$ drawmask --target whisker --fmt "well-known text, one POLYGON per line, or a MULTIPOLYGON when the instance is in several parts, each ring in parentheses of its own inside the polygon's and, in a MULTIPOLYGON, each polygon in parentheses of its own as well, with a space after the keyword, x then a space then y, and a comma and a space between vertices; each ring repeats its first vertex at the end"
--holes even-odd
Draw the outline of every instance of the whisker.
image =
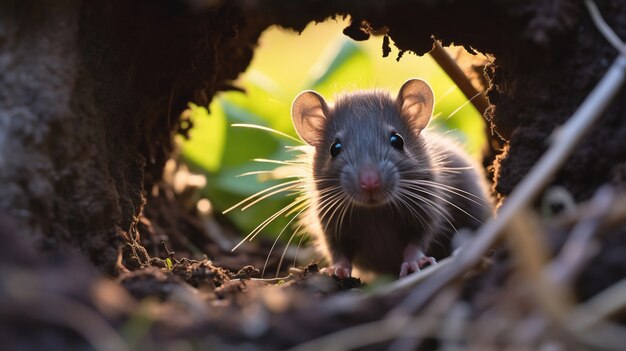
POLYGON ((458 87, 457 85, 453 84, 448 89, 446 92, 439 96, 437 98, 433 105, 436 106, 441 103, 441 101, 445 99, 448 95, 455 91, 458 87))
MULTIPOLYGON (((334 209, 331 213, 329 217, 324 229, 325 233, 328 229, 328 225, 331 223, 334 216, 337 212, 339 209, 343 209, 346 205, 347 200, 344 196, 334 207, 334 209)), ((340 234, 338 229, 337 228, 337 223, 339 222, 335 222, 335 229, 336 227, 335 233, 335 237, 337 237, 338 238, 340 234)))
POLYGON ((341 194, 335 194, 318 203, 318 207, 315 212, 319 219, 324 218, 325 218, 328 213, 333 206, 339 201, 340 201, 342 197, 341 194))
POLYGON ((284 160, 286 161, 269 159, 260 158, 256 158, 252 160, 255 162, 264 163, 276 164, 285 165, 291 165, 298 164, 292 160, 284 160))
POLYGON ((222 214, 225 214, 240 206, 249 201, 261 195, 274 190, 281 187, 285 187, 289 185, 297 184, 300 181, 296 180, 291 180, 293 181, 289 181, 278 184, 262 190, 248 197, 227 209, 222 212, 222 214))
MULTIPOLYGON (((333 214, 345 199, 342 195, 338 193, 328 200, 321 204, 318 214, 318 218, 322 219, 326 219, 327 222, 330 222, 332 215, 327 218, 327 214, 331 211, 333 211, 333 214), (321 213, 322 209, 325 212, 321 213)), ((327 224, 325 229, 327 229, 327 224)))
POLYGON ((299 251, 299 249, 305 237, 305 235, 306 234, 302 233, 297 247, 296 250, 295 257, 294 255, 293 267, 296 267, 297 263, 297 259, 299 251))
MULTIPOLYGON (((264 264, 261 276, 263 278, 265 270, 266 270, 267 264, 275 246, 283 233, 286 229, 297 217, 302 211, 300 211, 297 215, 293 216, 288 222, 282 229, 277 236, 268 254, 264 264)), ((277 271, 277 276, 280 269, 280 266, 279 264, 277 271)), ((282 264, 282 260, 281 258, 281 262, 282 264)))
MULTIPOLYGON (((289 247, 293 239, 300 229, 302 225, 301 223, 292 234, 289 239, 281 255, 276 272, 276 276, 274 277, 278 278, 279 274, 284 258, 289 247)), ((301 212, 300 211, 294 218, 298 216, 301 212)))
POLYGON ((419 211, 422 207, 419 202, 414 200, 418 200, 432 207, 433 205, 428 203, 425 198, 415 194, 411 194, 407 193, 406 194, 400 193, 399 194, 398 200, 405 204, 406 208, 416 215, 418 220, 424 229, 426 230, 424 223, 428 225, 429 229, 432 230, 432 224, 428 221, 423 216, 419 211), (411 204, 416 205, 417 209, 410 205, 411 204), (416 197, 416 199, 412 199, 411 196, 416 197), (406 202, 409 201, 410 203, 406 202))
POLYGON ((410 184, 431 186, 438 189, 448 192, 463 198, 476 204, 480 206, 484 206, 486 202, 479 196, 467 191, 445 184, 432 181, 424 180, 400 180, 400 182, 410 184), (482 203, 478 202, 477 200, 484 202, 482 203), (474 199, 470 198, 471 195, 474 199))
POLYGON ((271 216, 265 220, 260 224, 238 243, 231 251, 232 253, 247 240, 252 240, 258 233, 279 216, 299 203, 292 202, 281 209, 271 216))
POLYGON ((436 212, 443 218, 448 222, 455 232, 458 232, 456 228, 452 223, 448 217, 442 211, 448 212, 447 210, 443 209, 432 200, 426 198, 416 194, 409 192, 405 194, 408 200, 417 205, 416 200, 422 201, 436 212))
POLYGON ((266 194, 251 202, 245 206, 241 208, 241 211, 243 211, 250 207, 267 198, 285 191, 292 190, 296 188, 298 186, 294 185, 290 185, 292 186, 287 186, 283 188, 279 188, 279 189, 266 194))
POLYGON ((422 187, 414 185, 411 185, 410 188, 414 190, 419 191, 437 198, 449 204, 473 219, 482 224, 482 223, 483 222, 478 219, 452 202, 432 192, 430 192, 422 187))
POLYGON ((244 128, 257 129, 277 134, 295 141, 301 144, 302 144, 302 141, 285 133, 279 131, 268 127, 252 124, 236 123, 238 124, 231 124, 231 127, 240 127, 244 128))
POLYGON ((421 214, 420 214, 418 209, 416 209, 399 196, 397 197, 392 199, 392 203, 398 210, 401 214, 402 211, 400 207, 400 204, 395 203, 398 201, 413 215, 414 215, 417 220, 424 230, 426 230, 426 228, 423 221, 421 220, 425 220, 421 214))
POLYGON ((450 114, 446 119, 447 120, 449 119, 455 114, 472 101, 483 93, 482 91, 477 93, 461 105, 450 114))
POLYGON ((284 215, 287 217, 300 210, 301 209, 310 205, 308 199, 305 197, 299 197, 294 200, 294 202, 299 202, 299 206, 296 206, 284 215))
POLYGON ((288 205, 271 216, 263 222, 254 230, 252 236, 247 240, 251 241, 255 238, 258 233, 262 230, 270 223, 283 214, 288 211, 295 206, 299 204, 298 202, 293 202, 288 205))
POLYGON ((338 215, 338 219, 336 223, 335 229, 338 237, 341 237, 341 230, 343 227, 343 223, 346 215, 352 207, 352 202, 350 201, 349 200, 347 204, 343 206, 338 215))
POLYGON ((335 204, 341 200, 344 195, 342 193, 338 192, 337 192, 324 199, 321 200, 319 205, 317 211, 318 218, 324 218, 326 215, 335 204), (321 212, 324 211, 323 213, 321 212))
MULTIPOLYGON (((271 174, 275 172, 275 170, 260 170, 258 171, 252 171, 243 173, 235 176, 236 177, 243 177, 247 176, 256 175, 271 174)), ((301 177, 300 175, 294 174, 292 175, 286 175, 281 178, 292 178, 301 177)))

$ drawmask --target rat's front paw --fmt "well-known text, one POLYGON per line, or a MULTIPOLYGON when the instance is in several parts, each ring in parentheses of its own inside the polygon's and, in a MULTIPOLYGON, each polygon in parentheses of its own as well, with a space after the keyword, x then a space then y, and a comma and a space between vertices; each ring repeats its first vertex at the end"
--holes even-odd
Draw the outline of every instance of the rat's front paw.
POLYGON ((411 243, 407 245, 404 252, 403 259, 403 263, 401 264, 399 277, 403 277, 411 273, 419 271, 428 263, 428 264, 432 265, 436 264, 436 260, 432 257, 426 256, 422 251, 419 246, 411 243))
POLYGON ((340 278, 347 278, 351 276, 351 272, 352 268, 350 263, 346 261, 341 261, 329 267, 323 268, 320 273, 331 275, 335 275, 339 277, 340 278))
POLYGON ((411 273, 419 271, 427 264, 433 265, 437 263, 434 257, 423 256, 418 259, 407 262, 402 262, 399 277, 404 277, 411 273))

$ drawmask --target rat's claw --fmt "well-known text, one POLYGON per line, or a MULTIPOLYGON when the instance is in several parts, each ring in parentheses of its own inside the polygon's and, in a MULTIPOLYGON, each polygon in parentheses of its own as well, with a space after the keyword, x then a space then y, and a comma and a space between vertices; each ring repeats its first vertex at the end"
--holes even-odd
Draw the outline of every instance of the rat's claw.
POLYGON ((350 264, 345 262, 341 262, 336 264, 329 267, 323 268, 321 271, 322 274, 335 275, 339 277, 340 278, 347 278, 351 276, 351 270, 352 268, 350 264))
POLYGON ((399 277, 404 277, 411 273, 420 271, 427 263, 431 265, 437 264, 434 257, 423 256, 416 261, 404 262, 401 264, 401 268, 400 272, 399 277))
POLYGON ((420 271, 426 264, 434 265, 436 262, 435 258, 424 255, 420 248, 416 245, 412 244, 408 244, 404 252, 404 259, 401 267, 399 276, 402 277, 406 276, 411 273, 420 271))
POLYGON ((401 270, 399 276, 399 277, 403 277, 408 275, 409 273, 419 271, 420 269, 418 263, 414 261, 410 262, 403 262, 401 265, 401 270))
POLYGON ((349 268, 343 267, 337 267, 335 270, 335 275, 336 275, 340 278, 347 278, 351 276, 351 271, 349 268))
POLYGON ((433 265, 437 263, 435 258, 433 257, 427 256, 423 256, 418 260, 418 264, 420 268, 423 268, 426 264, 427 262, 429 265, 433 265))

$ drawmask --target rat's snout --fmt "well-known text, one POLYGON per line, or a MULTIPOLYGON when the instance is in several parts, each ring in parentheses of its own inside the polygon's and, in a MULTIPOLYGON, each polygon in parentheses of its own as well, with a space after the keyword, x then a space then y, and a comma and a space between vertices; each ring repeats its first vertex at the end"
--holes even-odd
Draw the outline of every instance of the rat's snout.
POLYGON ((374 166, 370 165, 365 165, 359 170, 359 174, 358 179, 360 188, 364 191, 372 193, 377 191, 380 189, 381 185, 380 173, 378 169, 374 166))

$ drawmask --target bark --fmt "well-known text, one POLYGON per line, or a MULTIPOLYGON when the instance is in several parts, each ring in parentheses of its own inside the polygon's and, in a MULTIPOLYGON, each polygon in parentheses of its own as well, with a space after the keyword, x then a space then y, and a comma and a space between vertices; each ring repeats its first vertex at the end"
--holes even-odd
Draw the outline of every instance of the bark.
POLYGON ((262 28, 249 25, 243 31, 244 21, 238 10, 228 4, 197 14, 179 1, 125 1, 83 2, 76 0, 37 2, 14 0, 0 4, 0 114, 0 210, 15 218, 18 226, 48 248, 60 249, 66 246, 81 249, 97 267, 115 274, 120 253, 124 249, 123 263, 130 269, 148 264, 148 256, 137 242, 137 222, 145 202, 145 194, 160 177, 164 163, 172 150, 172 137, 180 128, 179 116, 189 101, 206 105, 218 89, 222 89, 243 70, 251 58, 253 45, 262 28))

